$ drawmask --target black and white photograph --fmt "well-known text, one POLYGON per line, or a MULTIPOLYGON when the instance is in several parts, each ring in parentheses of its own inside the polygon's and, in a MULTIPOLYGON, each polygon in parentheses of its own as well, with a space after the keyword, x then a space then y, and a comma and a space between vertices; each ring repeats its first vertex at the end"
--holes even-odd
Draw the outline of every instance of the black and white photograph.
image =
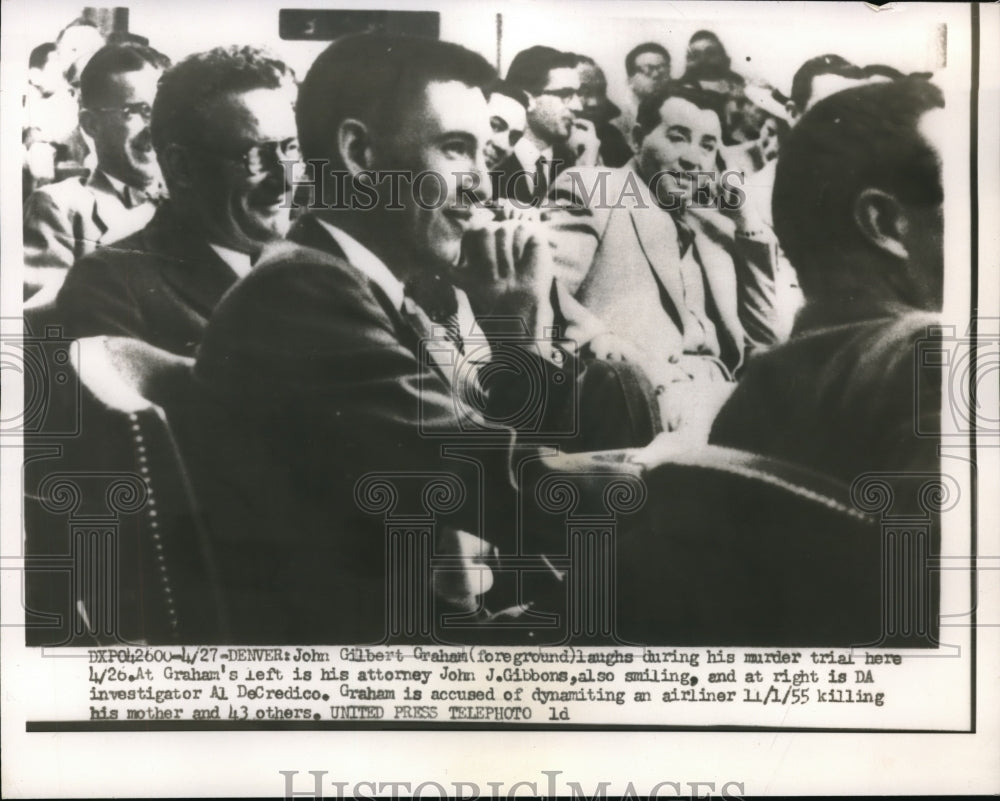
POLYGON ((1000 533, 995 489, 1000 478, 1000 7, 977 3, 597 2, 400 3, 149 0, 110 6, 2 1, 2 259, 2 574, 3 792, 5 796, 549 797, 999 793, 1000 533))

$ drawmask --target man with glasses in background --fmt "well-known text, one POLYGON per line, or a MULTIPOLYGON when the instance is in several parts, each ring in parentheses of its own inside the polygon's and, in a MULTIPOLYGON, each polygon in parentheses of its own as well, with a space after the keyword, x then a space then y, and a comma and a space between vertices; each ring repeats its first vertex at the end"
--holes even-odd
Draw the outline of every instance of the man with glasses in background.
POLYGON ((655 42, 646 42, 636 46, 626 55, 625 66, 628 83, 632 96, 615 122, 628 142, 632 141, 638 108, 643 99, 656 94, 664 88, 671 78, 671 57, 666 48, 655 42))
POLYGON ((515 200, 518 204, 539 203, 558 174, 569 165, 596 165, 600 145, 593 124, 580 116, 583 110, 580 81, 574 55, 543 46, 535 46, 519 52, 512 61, 506 77, 506 84, 527 94, 526 133, 514 144, 512 154, 494 169, 495 195, 515 200))
POLYGON ((109 45, 100 49, 89 61, 81 76, 79 125, 94 141, 98 166, 86 180, 76 176, 40 188, 27 199, 24 209, 24 242, 26 294, 35 306, 52 301, 72 263, 101 245, 108 244, 136 232, 150 221, 155 209, 147 194, 158 191, 161 178, 150 136, 150 112, 159 79, 170 59, 150 47, 139 45, 109 45))
POLYGON ((286 163, 299 161, 294 114, 295 78, 288 65, 255 48, 233 46, 191 56, 164 73, 152 108, 151 138, 170 195, 146 227, 112 247, 102 247, 73 266, 57 299, 57 310, 69 336, 115 335, 132 336, 179 355, 193 355, 214 306, 230 286, 250 271, 264 245, 288 232, 291 203, 291 172, 286 163))

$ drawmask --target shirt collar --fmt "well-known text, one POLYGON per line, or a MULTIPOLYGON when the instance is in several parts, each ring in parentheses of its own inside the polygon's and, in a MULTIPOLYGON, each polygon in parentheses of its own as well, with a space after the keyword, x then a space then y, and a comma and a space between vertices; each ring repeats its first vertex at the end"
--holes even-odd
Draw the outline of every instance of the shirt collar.
POLYGON ((385 293, 395 309, 402 309, 404 300, 404 285, 378 257, 354 238, 341 229, 324 220, 317 217, 317 221, 333 238, 342 251, 348 262, 363 273, 385 293))
POLYGON ((252 269, 252 261, 250 255, 227 247, 210 242, 209 245, 230 268, 241 278, 250 273, 252 269))
POLYGON ((544 157, 547 161, 551 163, 553 155, 553 150, 550 146, 544 150, 539 150, 537 146, 526 137, 522 136, 514 145, 513 151, 523 169, 527 171, 533 175, 539 158, 544 157))

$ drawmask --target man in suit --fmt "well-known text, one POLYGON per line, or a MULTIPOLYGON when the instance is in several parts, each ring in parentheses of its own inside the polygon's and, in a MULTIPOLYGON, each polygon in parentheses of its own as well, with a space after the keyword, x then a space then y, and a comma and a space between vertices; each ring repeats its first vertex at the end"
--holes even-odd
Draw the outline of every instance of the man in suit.
MULTIPOLYGON (((268 642, 374 642, 386 637, 394 575, 386 576, 392 518, 417 513, 436 525, 433 554, 455 559, 450 575, 419 576, 435 589, 417 603, 488 618, 498 610, 492 595, 481 608, 478 599, 494 579, 484 560, 495 551, 516 553, 522 536, 510 518, 523 469, 538 460, 538 443, 563 444, 573 438, 576 387, 587 378, 572 348, 558 338, 550 257, 541 232, 523 220, 482 218, 489 187, 482 147, 491 135, 485 90, 496 76, 482 56, 450 43, 378 33, 339 38, 314 62, 301 86, 295 114, 304 157, 327 164, 323 177, 347 192, 335 203, 324 185, 316 185, 311 209, 295 221, 286 241, 270 246, 257 269, 226 296, 211 319, 195 363, 193 391, 198 401, 181 427, 215 541, 238 640, 268 642), (381 178, 402 173, 413 181, 394 191, 381 178), (435 483, 453 493, 424 491, 435 483)), ((524 545, 534 554, 543 542, 524 545)))
POLYGON ((671 78, 671 56, 664 46, 655 42, 645 42, 634 47, 626 56, 624 65, 631 95, 615 122, 627 141, 631 142, 636 119, 638 106, 644 98, 661 91, 671 78))
POLYGON ((170 195, 142 231, 84 257, 72 267, 57 299, 57 312, 69 336, 122 335, 138 338, 176 354, 193 355, 211 312, 223 293, 250 269, 265 243, 282 235, 288 230, 291 180, 285 163, 298 159, 293 110, 294 88, 292 72, 284 63, 252 47, 230 47, 193 55, 165 73, 153 105, 151 135, 170 195))
POLYGON ((170 60, 151 48, 139 45, 109 45, 100 49, 89 61, 81 76, 79 124, 94 141, 98 165, 87 180, 73 177, 40 188, 27 199, 24 210, 24 250, 28 293, 42 292, 35 304, 52 301, 70 265, 102 244, 112 243, 142 228, 150 220, 155 209, 147 194, 158 189, 160 178, 149 129, 150 111, 156 92, 157 82, 170 60))
POLYGON ((867 471, 937 471, 941 399, 941 363, 918 358, 920 342, 931 338, 929 327, 939 324, 943 292, 942 144, 947 123, 940 89, 925 80, 911 78, 850 88, 830 96, 806 112, 783 146, 774 187, 774 223, 786 253, 798 272, 807 302, 790 340, 754 362, 712 426, 711 441, 786 459, 850 482, 867 471))
POLYGON ((498 80, 489 90, 488 103, 492 135, 485 145, 485 158, 487 166, 490 170, 498 169, 505 160, 512 157, 514 145, 523 137, 527 125, 526 116, 528 97, 526 93, 512 87, 502 80, 498 80))
MULTIPOLYGON (((773 267, 775 246, 736 202, 728 215, 706 203, 697 181, 712 173, 722 136, 718 113, 710 98, 695 87, 673 84, 642 101, 635 133, 636 157, 623 169, 568 169, 555 184, 548 224, 560 280, 577 300, 635 349, 626 358, 636 359, 663 391, 667 425, 674 427, 701 425, 706 436, 711 417, 732 387, 732 380, 751 353, 776 343, 773 325, 773 267)), ((711 204, 721 202, 709 194, 711 204)))
POLYGON ((621 110, 607 97, 607 84, 604 72, 591 57, 578 54, 576 58, 578 75, 580 79, 582 106, 581 117, 593 123, 597 137, 600 143, 599 158, 601 164, 612 167, 622 167, 632 158, 633 152, 625 137, 612 121, 620 116, 621 110))
POLYGON ((493 174, 495 196, 514 200, 520 205, 539 205, 558 173, 572 164, 596 164, 600 145, 592 123, 579 116, 583 109, 575 55, 543 46, 535 46, 519 52, 511 62, 506 78, 508 85, 525 93, 527 97, 526 129, 524 135, 514 144, 512 154, 495 168, 493 174))

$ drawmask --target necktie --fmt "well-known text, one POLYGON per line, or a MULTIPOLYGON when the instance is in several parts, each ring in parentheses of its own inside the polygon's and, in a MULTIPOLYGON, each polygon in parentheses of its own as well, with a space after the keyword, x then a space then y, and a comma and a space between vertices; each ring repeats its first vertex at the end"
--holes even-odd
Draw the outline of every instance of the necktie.
POLYGON ((445 339, 451 343, 460 354, 464 354, 465 348, 458 317, 458 304, 454 289, 450 282, 438 275, 430 275, 411 280, 406 287, 406 292, 426 314, 429 319, 443 330, 445 339))

